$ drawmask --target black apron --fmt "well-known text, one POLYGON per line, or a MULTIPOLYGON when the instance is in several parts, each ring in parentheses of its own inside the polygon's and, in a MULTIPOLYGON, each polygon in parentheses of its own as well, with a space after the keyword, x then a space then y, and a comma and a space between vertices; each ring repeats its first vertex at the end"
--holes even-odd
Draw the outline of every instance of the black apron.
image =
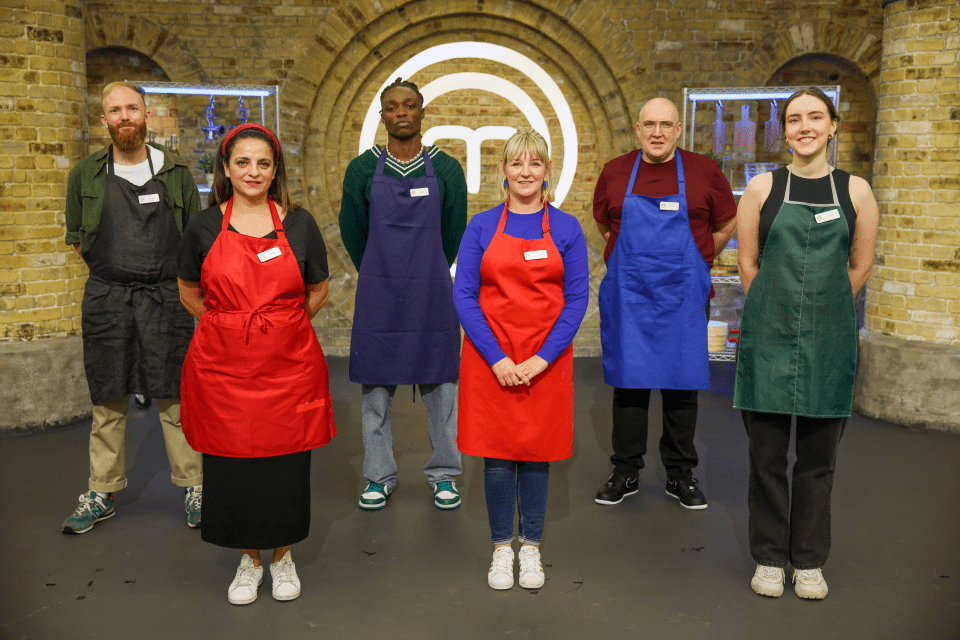
POLYGON ((101 405, 133 393, 155 398, 179 398, 181 369, 193 331, 193 319, 180 302, 177 281, 177 256, 181 236, 163 182, 156 177, 149 149, 147 155, 152 180, 139 187, 115 175, 112 145, 108 152, 107 170, 99 231, 94 243, 83 256, 90 270, 82 304, 82 329, 85 371, 93 405, 101 405))

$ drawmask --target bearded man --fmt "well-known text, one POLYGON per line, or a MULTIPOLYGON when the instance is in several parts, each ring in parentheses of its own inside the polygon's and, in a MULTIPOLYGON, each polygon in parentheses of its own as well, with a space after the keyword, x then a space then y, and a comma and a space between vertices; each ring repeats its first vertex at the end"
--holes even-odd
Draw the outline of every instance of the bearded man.
POLYGON ((177 281, 177 260, 180 238, 189 218, 200 210, 200 198, 186 161, 146 141, 149 118, 141 88, 126 82, 113 82, 103 89, 101 122, 109 132, 113 143, 80 161, 69 175, 66 199, 66 240, 80 255, 90 269, 82 303, 82 332, 85 371, 93 405, 91 437, 89 490, 81 495, 78 508, 61 526, 64 533, 79 534, 91 530, 96 523, 115 515, 113 492, 125 488, 125 432, 130 393, 156 398, 173 484, 184 488, 184 506, 189 527, 199 527, 202 485, 201 455, 189 447, 180 427, 180 372, 194 327, 192 318, 180 302, 177 281))

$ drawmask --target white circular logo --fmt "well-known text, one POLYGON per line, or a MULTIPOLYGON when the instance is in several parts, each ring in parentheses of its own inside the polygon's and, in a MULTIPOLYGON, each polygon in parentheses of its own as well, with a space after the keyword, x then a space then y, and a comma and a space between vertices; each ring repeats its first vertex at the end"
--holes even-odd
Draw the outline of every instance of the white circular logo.
MULTIPOLYGON (((559 87, 545 70, 529 58, 518 52, 499 45, 477 42, 461 42, 435 46, 415 55, 389 75, 375 95, 368 109, 361 132, 358 152, 362 153, 373 145, 379 122, 379 95, 397 76, 406 79, 429 65, 453 59, 470 58, 492 61, 514 68, 528 77, 546 96, 559 121, 564 147, 564 159, 556 184, 554 205, 559 207, 570 189, 576 170, 578 155, 578 137, 572 113, 559 87)), ((533 129, 542 134, 552 152, 552 144, 546 121, 533 99, 521 88, 505 79, 486 73, 465 72, 445 75, 421 88, 425 106, 437 97, 456 90, 472 89, 490 92, 505 98, 521 111, 533 129)), ((428 129, 423 135, 423 143, 428 146, 438 139, 463 139, 466 145, 467 155, 466 173, 468 192, 477 193, 480 187, 480 147, 483 141, 493 139, 507 139, 517 131, 512 127, 492 125, 473 129, 460 125, 442 125, 428 129)))

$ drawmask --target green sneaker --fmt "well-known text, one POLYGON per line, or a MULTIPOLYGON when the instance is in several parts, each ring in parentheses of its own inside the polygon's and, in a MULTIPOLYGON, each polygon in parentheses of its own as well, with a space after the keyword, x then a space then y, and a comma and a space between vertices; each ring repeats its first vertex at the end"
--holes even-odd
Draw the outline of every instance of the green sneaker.
POLYGON ((68 534, 82 534, 92 529, 97 522, 115 516, 112 494, 103 497, 95 491, 90 491, 79 496, 79 505, 73 514, 65 520, 62 526, 62 532, 68 534))
POLYGON ((199 527, 201 523, 202 486, 193 486, 185 489, 185 493, 184 504, 187 515, 187 523, 189 527, 194 528, 199 527))
POLYGON ((454 509, 460 506, 461 502, 460 494, 456 487, 455 481, 443 481, 437 482, 434 486, 434 502, 436 507, 440 509, 454 509))
POLYGON ((393 487, 384 483, 368 482, 361 496, 359 503, 360 508, 368 510, 376 510, 381 509, 386 506, 387 499, 393 491, 393 487))

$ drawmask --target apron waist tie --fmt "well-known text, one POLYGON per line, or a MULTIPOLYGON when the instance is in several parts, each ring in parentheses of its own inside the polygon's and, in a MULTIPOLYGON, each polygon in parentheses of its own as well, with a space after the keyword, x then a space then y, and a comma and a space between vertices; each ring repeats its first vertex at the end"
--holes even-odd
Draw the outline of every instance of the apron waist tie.
POLYGON ((114 287, 112 286, 125 287, 124 299, 124 303, 132 306, 134 293, 139 292, 143 292, 161 306, 164 302, 160 289, 166 287, 177 286, 176 280, 170 280, 152 284, 147 284, 138 282, 126 283, 120 283, 109 281, 94 275, 90 274, 89 279, 104 285, 114 287))

